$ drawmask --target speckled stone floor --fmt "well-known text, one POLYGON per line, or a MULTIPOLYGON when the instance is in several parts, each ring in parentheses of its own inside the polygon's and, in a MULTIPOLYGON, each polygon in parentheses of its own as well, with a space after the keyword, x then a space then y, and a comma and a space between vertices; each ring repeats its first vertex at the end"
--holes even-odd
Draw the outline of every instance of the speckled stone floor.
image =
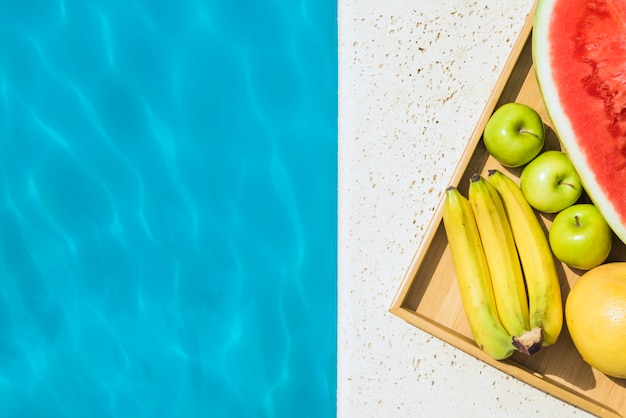
POLYGON ((367 0, 356 2, 339 0, 339 203, 338 282, 339 296, 338 351, 338 415, 342 417, 430 417, 447 416, 568 417, 588 415, 584 412, 490 367, 390 314, 388 310, 446 186, 516 39, 532 7, 532 1, 410 1, 382 2, 367 0))

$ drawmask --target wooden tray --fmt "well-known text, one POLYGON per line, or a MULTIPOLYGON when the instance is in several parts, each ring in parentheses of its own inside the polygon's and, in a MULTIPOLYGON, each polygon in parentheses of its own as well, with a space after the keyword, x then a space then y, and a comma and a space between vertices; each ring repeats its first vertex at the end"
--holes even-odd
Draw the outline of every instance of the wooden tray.
MULTIPOLYGON (((474 344, 462 306, 456 282, 455 274, 442 221, 442 201, 438 207, 424 239, 414 257, 389 312, 508 374, 564 401, 601 417, 626 417, 626 379, 612 379, 594 370, 584 362, 574 347, 565 324, 557 343, 531 356, 516 353, 506 361, 495 361, 474 344)), ((457 168, 450 183, 457 186, 466 197, 470 176, 475 173, 486 174, 490 168, 499 168, 517 181, 521 169, 505 169, 488 154, 481 140, 482 132, 489 117, 497 107, 507 102, 522 102, 536 109, 542 117, 547 127, 546 149, 560 149, 559 142, 551 127, 535 77, 532 62, 531 32, 533 16, 531 12, 518 39, 457 168)), ((571 287, 583 272, 573 270, 558 262, 557 267, 560 277, 564 303, 571 287)), ((609 260, 626 260, 626 246, 617 239, 609 260)), ((549 227, 552 218, 542 215, 543 222, 549 227)))

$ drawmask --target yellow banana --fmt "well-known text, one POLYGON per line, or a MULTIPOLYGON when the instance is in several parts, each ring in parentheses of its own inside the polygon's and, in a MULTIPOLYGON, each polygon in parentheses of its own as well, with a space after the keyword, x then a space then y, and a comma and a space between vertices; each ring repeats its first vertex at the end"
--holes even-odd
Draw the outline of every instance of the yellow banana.
POLYGON ((475 341, 480 348, 494 359, 500 360, 510 357, 515 350, 513 339, 503 327, 498 316, 492 289, 488 267, 473 213, 468 200, 454 187, 449 187, 446 191, 443 209, 443 220, 457 277, 457 281, 461 296, 463 306, 475 341))
POLYGON ((489 268, 496 305, 501 322, 509 334, 513 336, 522 336, 528 329, 528 303, 522 270, 509 223, 501 200, 495 188, 480 175, 473 175, 470 180, 469 193, 469 201, 473 210, 489 268))
POLYGON ((543 345, 547 346, 555 343, 561 331, 563 323, 563 311, 560 284, 553 257, 546 235, 535 212, 525 199, 518 185, 510 178, 498 170, 489 170, 488 181, 496 188, 502 200, 514 237, 526 282, 529 304, 529 324, 531 328, 541 328, 543 336, 543 345))

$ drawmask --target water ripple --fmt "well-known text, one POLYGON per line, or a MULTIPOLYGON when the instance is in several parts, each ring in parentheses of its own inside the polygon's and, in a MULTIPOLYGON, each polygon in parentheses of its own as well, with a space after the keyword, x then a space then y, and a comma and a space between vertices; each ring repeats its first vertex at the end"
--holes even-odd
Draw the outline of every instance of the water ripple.
MULTIPOLYGON (((217 3, 200 0, 87 0, 0 1, 0 403, 6 416, 87 417, 121 417, 290 416, 294 413, 316 417, 333 415, 335 290, 332 246, 325 239, 334 232, 334 166, 335 72, 327 38, 312 23, 319 3, 274 1, 217 3), (307 78, 316 79, 313 86, 304 85, 307 78)), ((327 22, 335 23, 334 9, 327 9, 327 22)))

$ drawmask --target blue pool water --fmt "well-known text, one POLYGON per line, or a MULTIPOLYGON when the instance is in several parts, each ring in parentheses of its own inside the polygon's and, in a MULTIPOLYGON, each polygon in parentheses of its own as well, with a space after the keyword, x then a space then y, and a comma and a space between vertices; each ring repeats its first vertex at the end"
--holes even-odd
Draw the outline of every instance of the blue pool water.
POLYGON ((311 0, 229 1, 191 0, 0 0, 0 416, 7 417, 322 417, 335 416, 336 330, 336 3, 311 0))

